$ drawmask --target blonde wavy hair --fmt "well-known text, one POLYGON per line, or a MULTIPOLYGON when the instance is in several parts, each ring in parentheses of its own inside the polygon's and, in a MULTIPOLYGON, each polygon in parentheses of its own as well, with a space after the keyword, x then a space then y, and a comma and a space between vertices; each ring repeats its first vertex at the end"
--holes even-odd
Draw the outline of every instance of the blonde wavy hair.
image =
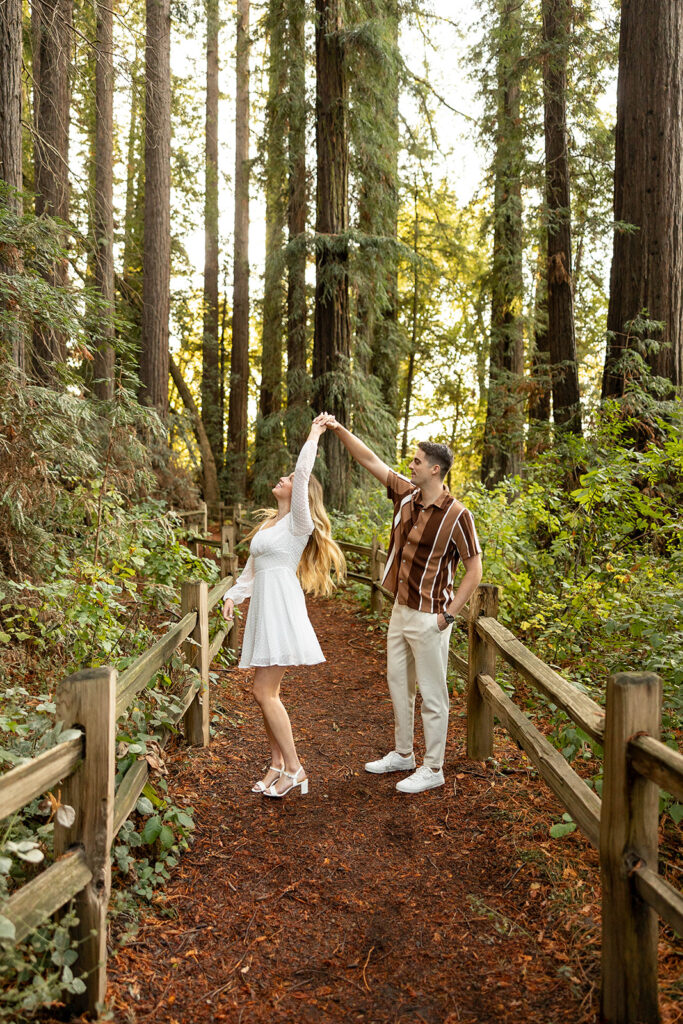
MULTIPOLYGON (((304 591, 314 596, 328 596, 334 592, 335 584, 331 575, 333 567, 338 584, 346 579, 346 563, 342 550, 332 537, 330 521, 324 506, 322 486, 316 477, 311 473, 308 486, 309 507, 314 528, 301 557, 297 571, 297 575, 304 591)), ((244 539, 249 540, 267 523, 277 518, 278 513, 277 509, 260 509, 255 512, 255 516, 261 521, 244 539)))

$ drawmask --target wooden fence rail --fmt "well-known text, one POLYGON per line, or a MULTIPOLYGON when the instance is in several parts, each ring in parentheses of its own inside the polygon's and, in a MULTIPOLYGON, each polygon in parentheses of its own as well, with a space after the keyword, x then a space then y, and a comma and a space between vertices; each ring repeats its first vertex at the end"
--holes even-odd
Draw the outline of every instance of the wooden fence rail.
MULTIPOLYGON (((657 981, 657 914, 683 934, 683 895, 657 873, 659 787, 683 800, 683 755, 660 742, 661 680, 653 673, 618 673, 608 679, 605 709, 534 655, 497 620, 498 588, 482 584, 469 601, 467 659, 452 651, 449 662, 467 682, 467 755, 481 761, 493 755, 494 719, 509 732, 600 854, 602 889, 601 1015, 606 1024, 657 1024, 659 1020, 657 981), (500 657, 574 721, 605 752, 602 801, 495 680, 496 657, 500 657)), ((0 777, 0 820, 61 782, 63 801, 77 810, 72 828, 55 825, 56 862, 13 895, 0 912, 14 924, 18 943, 75 896, 78 916, 79 960, 73 970, 87 971, 87 990, 73 1008, 93 1010, 106 991, 106 914, 110 884, 110 852, 113 838, 136 804, 150 773, 145 759, 132 764, 114 794, 115 722, 180 645, 196 673, 183 693, 173 724, 183 723, 188 743, 206 745, 209 737, 208 666, 226 639, 233 650, 236 646, 236 625, 209 638, 208 614, 231 585, 237 569, 236 546, 252 524, 239 506, 221 524, 221 540, 209 543, 204 536, 194 542, 219 548, 222 580, 210 592, 205 583, 184 583, 181 590, 182 619, 120 675, 106 667, 79 673, 64 681, 57 694, 58 716, 67 728, 76 722, 83 733, 0 777)), ((373 611, 381 611, 384 598, 395 598, 381 583, 386 555, 375 538, 370 546, 341 542, 346 553, 368 557, 368 572, 349 572, 349 578, 370 587, 373 611)))
MULTIPOLYGON (((55 862, 14 893, 0 911, 15 927, 14 942, 21 942, 74 898, 79 921, 75 936, 78 941, 78 960, 73 966, 74 973, 85 973, 86 992, 73 998, 73 1012, 94 1011, 106 993, 106 916, 110 891, 112 841, 134 808, 149 777, 149 765, 143 758, 132 764, 114 792, 116 722, 182 644, 186 662, 196 670, 180 698, 171 725, 182 724, 188 744, 208 745, 209 737, 208 667, 226 639, 234 650, 236 631, 220 629, 212 641, 209 635, 208 615, 234 581, 230 574, 210 590, 205 582, 185 582, 181 588, 182 619, 117 677, 115 669, 106 666, 76 673, 58 685, 56 717, 67 729, 76 724, 82 735, 67 740, 0 777, 0 821, 59 784, 62 803, 75 809, 75 820, 69 828, 55 821, 55 862)), ((171 732, 168 728, 159 740, 163 748, 171 732)))
MULTIPOLYGON (((536 656, 497 620, 498 588, 482 584, 471 598, 468 617, 462 616, 468 627, 468 658, 451 651, 449 662, 467 683, 467 751, 472 759, 485 760, 493 755, 494 719, 498 721, 526 753, 532 764, 599 853, 602 889, 601 1017, 605 1024, 659 1024, 657 968, 658 915, 679 934, 683 934, 683 894, 657 873, 659 787, 678 799, 683 800, 683 754, 660 742, 661 678, 651 673, 618 673, 608 679, 605 709, 536 656), (582 729, 603 750, 604 768, 602 799, 586 783, 495 680, 496 657, 500 657, 582 729)), ((381 585, 376 541, 370 546, 341 544, 346 551, 368 556, 370 572, 349 574, 350 578, 372 587, 372 592, 394 601, 394 595, 381 585)))

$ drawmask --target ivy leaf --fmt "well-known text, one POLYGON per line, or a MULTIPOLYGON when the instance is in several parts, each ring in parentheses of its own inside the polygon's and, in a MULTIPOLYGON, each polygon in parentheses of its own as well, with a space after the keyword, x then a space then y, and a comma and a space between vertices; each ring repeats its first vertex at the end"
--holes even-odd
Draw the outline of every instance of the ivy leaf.
POLYGON ((172 829, 168 826, 164 824, 159 834, 159 838, 162 849, 167 849, 174 845, 175 838, 172 829))
POLYGON ((679 803, 674 803, 668 808, 668 812, 670 816, 676 825, 679 825, 683 819, 683 805, 679 803))
POLYGON ((564 822, 553 825, 548 832, 553 839, 561 838, 575 831, 577 826, 574 822, 564 822))
POLYGON ((143 815, 149 815, 153 814, 154 808, 152 803, 146 796, 141 796, 136 803, 136 808, 137 812, 143 815))
POLYGON ((70 828, 74 823, 76 816, 75 809, 69 805, 61 804, 57 810, 55 817, 57 822, 65 828, 70 828))
POLYGON ((146 823, 141 835, 143 843, 150 845, 156 841, 160 834, 162 827, 161 817, 157 814, 149 818, 146 823))
POLYGON ((16 931, 15 926, 11 921, 0 914, 0 940, 12 942, 15 940, 16 931))

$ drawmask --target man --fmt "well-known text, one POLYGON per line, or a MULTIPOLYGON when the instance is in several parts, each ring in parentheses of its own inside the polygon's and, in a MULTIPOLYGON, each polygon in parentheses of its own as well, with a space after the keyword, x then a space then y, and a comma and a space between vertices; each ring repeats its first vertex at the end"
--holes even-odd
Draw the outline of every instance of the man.
POLYGON ((384 583, 396 595, 387 638, 387 678, 394 711, 395 749, 380 759, 365 764, 366 771, 377 774, 415 769, 413 742, 416 683, 422 696, 422 717, 426 751, 423 765, 396 785, 397 791, 415 793, 444 785, 443 765, 449 717, 449 698, 446 677, 449 644, 454 618, 458 615, 482 579, 481 551, 471 513, 449 493, 443 481, 454 459, 447 445, 431 442, 419 443, 409 467, 410 480, 394 471, 354 435, 331 417, 328 424, 356 460, 386 486, 388 495, 395 505, 384 583), (465 575, 454 593, 452 584, 458 560, 464 564, 465 575))

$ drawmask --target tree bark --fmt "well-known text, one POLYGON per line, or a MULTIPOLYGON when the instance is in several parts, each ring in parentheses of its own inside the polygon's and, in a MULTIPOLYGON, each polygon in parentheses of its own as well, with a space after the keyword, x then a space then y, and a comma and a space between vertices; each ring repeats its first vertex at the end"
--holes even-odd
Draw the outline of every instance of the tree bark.
POLYGON ((547 286, 548 336, 551 366, 554 422, 577 434, 581 434, 581 413, 574 322, 572 268, 570 188, 566 121, 567 55, 571 13, 570 0, 543 0, 543 25, 545 49, 543 71, 544 93, 545 166, 547 218, 547 286))
POLYGON ((127 167, 123 262, 121 296, 125 318, 131 326, 127 335, 140 347, 142 301, 142 261, 144 218, 144 93, 140 77, 134 68, 131 77, 131 110, 127 149, 127 167))
POLYGON ((505 0, 501 8, 498 38, 498 112, 494 166, 494 223, 489 386, 481 477, 487 487, 493 487, 506 476, 520 471, 523 434, 523 421, 518 383, 523 370, 523 339, 521 313, 523 294, 521 172, 523 157, 523 142, 520 114, 521 40, 519 4, 516 0, 505 0))
POLYGON ((310 380, 307 374, 306 343, 307 310, 306 305, 306 227, 308 208, 308 190, 306 170, 306 111, 305 88, 306 58, 305 25, 305 5, 302 0, 287 0, 289 45, 289 74, 287 107, 289 122, 288 140, 288 207, 287 212, 288 232, 287 277, 287 441, 290 452, 296 455, 307 434, 310 419, 305 412, 310 390, 310 380))
POLYGON ((419 281, 418 261, 419 247, 419 231, 420 227, 418 202, 419 196, 418 189, 416 181, 414 193, 413 266, 412 326, 410 347, 405 388, 405 398, 403 431, 401 449, 401 458, 405 459, 407 454, 408 442, 409 421, 418 338, 419 281))
MULTIPOLYGON (((69 176, 68 172, 70 101, 70 62, 72 31, 72 0, 35 0, 32 6, 34 104, 34 146, 36 214, 50 216, 66 222, 69 216, 69 176)), ((54 384, 56 377, 55 364, 66 359, 66 339, 64 334, 47 327, 33 329, 32 371, 37 380, 47 385, 54 384)), ((65 286, 69 277, 66 258, 56 262, 46 276, 49 283, 58 286, 65 286)))
POLYGON ((249 231, 249 0, 237 0, 236 79, 235 213, 234 218, 234 274, 233 297, 231 373, 228 425, 228 443, 229 461, 228 493, 234 499, 244 498, 246 491, 247 412, 249 369, 249 255, 248 251, 249 231))
POLYGON ((216 465, 221 468, 223 459, 223 426, 221 416, 221 389, 219 353, 218 266, 219 261, 218 158, 219 63, 218 56, 219 28, 219 0, 206 0, 207 17, 205 137, 205 203, 204 208, 205 240, 201 403, 202 420, 208 436, 216 465))
MULTIPOLYGON (((348 379, 350 355, 350 329, 348 291, 348 133, 348 87, 343 36, 342 0, 316 0, 316 142, 317 164, 316 243, 316 280, 313 367, 314 396, 317 410, 332 412, 341 424, 349 423, 348 379)), ((347 502, 350 477, 350 464, 346 450, 329 431, 322 438, 329 476, 326 489, 327 499, 334 508, 344 508, 347 502)))
POLYGON ((200 450, 202 466, 204 499, 209 506, 216 506, 220 500, 217 470, 210 442, 197 406, 178 366, 169 354, 169 363, 171 376, 181 398, 191 418, 195 434, 200 450))
POLYGON ((95 272, 95 284, 103 304, 100 332, 104 336, 94 354, 93 375, 94 381, 93 388, 97 398, 110 401, 114 396, 114 376, 115 354, 113 345, 115 334, 113 318, 115 285, 113 245, 114 241, 113 208, 113 93, 114 81, 113 58, 113 11, 110 0, 97 3, 97 38, 95 51, 96 69, 94 238, 95 272))
POLYGON ((670 380, 677 389, 683 385, 683 5, 665 0, 623 0, 621 7, 615 165, 614 221, 635 226, 634 232, 615 229, 607 327, 608 339, 602 390, 603 399, 623 395, 625 384, 624 370, 617 365, 626 348, 635 347, 625 325, 647 310, 649 317, 666 325, 656 338, 661 344, 658 350, 645 356, 653 372, 670 380))
MULTIPOLYGON (((23 186, 22 167, 22 88, 21 75, 22 53, 22 0, 6 0, 0 6, 0 66, 3 70, 0 76, 0 178, 13 188, 21 191, 23 186)), ((18 322, 9 331, 8 344, 14 364, 23 372, 25 364, 25 337, 22 323, 18 322)), ((14 247, 0 247, 0 274, 13 274, 21 269, 20 253, 14 247)), ((9 194, 4 202, 19 218, 23 211, 23 203, 20 194, 9 194)))
POLYGON ((145 183, 143 265, 143 303, 140 363, 141 401, 157 410, 162 419, 166 418, 168 407, 169 352, 168 341, 170 291, 170 151, 171 129, 170 30, 170 0, 146 0, 147 27, 146 36, 145 183))
POLYGON ((262 418, 267 418, 280 411, 282 403, 282 334, 284 310, 283 249, 287 209, 286 152, 286 122, 284 100, 286 86, 285 41, 285 13, 283 0, 270 0, 268 20, 269 26, 269 92, 266 118, 266 176, 265 189, 266 211, 266 236, 261 375, 259 411, 262 418))

